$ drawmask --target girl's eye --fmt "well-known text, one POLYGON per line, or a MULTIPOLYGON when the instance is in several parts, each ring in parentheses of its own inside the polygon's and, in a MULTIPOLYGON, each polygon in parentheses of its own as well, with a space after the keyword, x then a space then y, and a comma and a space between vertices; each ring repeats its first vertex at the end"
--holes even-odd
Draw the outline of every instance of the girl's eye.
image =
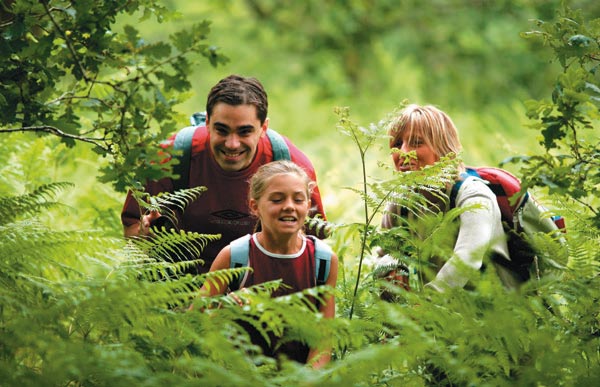
POLYGON ((396 148, 400 149, 402 147, 403 143, 401 140, 397 140, 399 141, 394 142, 392 146, 392 148, 396 148))

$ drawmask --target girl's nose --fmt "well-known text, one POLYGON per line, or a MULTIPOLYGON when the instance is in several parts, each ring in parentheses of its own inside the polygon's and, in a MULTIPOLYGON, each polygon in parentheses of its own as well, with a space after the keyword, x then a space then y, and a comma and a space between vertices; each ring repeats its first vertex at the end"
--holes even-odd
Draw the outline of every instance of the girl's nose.
POLYGON ((291 198, 284 200, 284 207, 283 205, 284 210, 292 209, 294 208, 293 203, 293 199, 291 198))

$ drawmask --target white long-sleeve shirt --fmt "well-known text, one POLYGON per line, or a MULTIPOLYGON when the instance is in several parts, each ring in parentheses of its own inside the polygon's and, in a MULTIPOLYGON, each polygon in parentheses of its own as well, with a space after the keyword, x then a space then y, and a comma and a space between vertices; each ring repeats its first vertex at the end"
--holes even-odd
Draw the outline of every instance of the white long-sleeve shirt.
MULTIPOLYGON (((478 270, 483 266, 484 257, 497 254, 507 258, 509 257, 505 234, 501 220, 501 214, 494 193, 487 187, 485 182, 475 177, 470 176, 465 179, 457 193, 454 206, 461 208, 476 206, 467 210, 460 215, 460 224, 452 255, 439 269, 433 280, 425 285, 440 291, 450 288, 464 287, 470 279, 465 267, 478 270)), ((514 274, 502 266, 492 262, 500 278, 507 288, 516 288, 520 282, 514 274)), ((382 225, 389 228, 392 224, 391 215, 385 214, 382 225)), ((393 205, 388 208, 395 212, 399 209, 393 205)))

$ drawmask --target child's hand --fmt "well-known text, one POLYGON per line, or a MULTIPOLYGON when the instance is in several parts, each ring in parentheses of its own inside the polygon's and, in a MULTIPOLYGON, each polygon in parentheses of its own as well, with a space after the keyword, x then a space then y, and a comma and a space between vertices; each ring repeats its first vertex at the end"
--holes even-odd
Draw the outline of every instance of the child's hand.
MULTIPOLYGON (((231 292, 227 295, 230 297, 240 306, 248 305, 250 304, 249 300, 241 297, 236 293, 238 292, 231 292)), ((249 292, 247 288, 242 288, 238 291, 246 293, 250 293, 249 292)))
POLYGON ((146 236, 150 234, 150 229, 152 222, 159 218, 161 215, 158 211, 154 210, 153 210, 143 216, 139 225, 139 235, 142 236, 146 236))

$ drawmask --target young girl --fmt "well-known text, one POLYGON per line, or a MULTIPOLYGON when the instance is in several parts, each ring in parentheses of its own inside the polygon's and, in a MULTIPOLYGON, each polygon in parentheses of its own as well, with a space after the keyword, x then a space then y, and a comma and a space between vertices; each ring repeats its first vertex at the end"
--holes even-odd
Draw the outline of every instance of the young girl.
MULTIPOLYGON (((313 183, 304 170, 293 162, 284 160, 269 163, 260 167, 251 179, 249 194, 249 207, 253 215, 258 218, 257 231, 251 235, 248 264, 253 270, 246 275, 240 287, 246 287, 274 280, 281 279, 284 285, 273 293, 274 297, 293 293, 316 286, 315 257, 315 240, 304 235, 302 231, 311 203, 310 199, 313 183)), ((266 342, 250 332, 254 342, 262 346, 265 353, 274 356, 283 352, 288 358, 305 363, 309 362, 316 368, 323 367, 330 359, 330 354, 318 348, 309 348, 300 343, 296 343, 290 348, 284 346, 276 353, 272 351, 273 345, 267 348, 266 342)), ((231 263, 231 244, 220 251, 210 269, 211 272, 229 268, 231 263)), ((226 293, 229 284, 218 280, 202 286, 201 294, 210 296, 226 293)), ((332 253, 328 278, 325 283, 334 289, 336 285, 338 257, 332 253)), ((319 307, 321 313, 327 318, 333 318, 335 313, 335 302, 333 296, 329 296, 319 307)))

